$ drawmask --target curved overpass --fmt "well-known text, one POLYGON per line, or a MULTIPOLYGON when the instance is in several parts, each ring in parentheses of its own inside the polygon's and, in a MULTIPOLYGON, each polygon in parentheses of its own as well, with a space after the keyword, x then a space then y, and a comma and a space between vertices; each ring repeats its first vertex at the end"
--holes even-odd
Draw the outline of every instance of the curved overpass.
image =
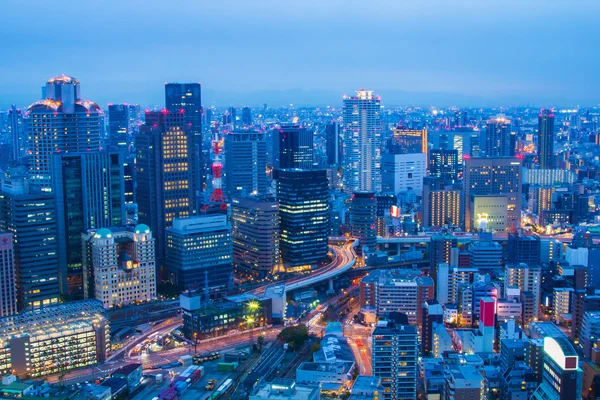
POLYGON ((303 277, 295 278, 286 282, 286 291, 291 291, 314 285, 318 283, 335 277, 351 269, 356 264, 356 255, 354 249, 359 243, 357 239, 345 237, 331 237, 329 240, 331 248, 335 255, 335 259, 329 264, 313 272, 309 276, 303 277))

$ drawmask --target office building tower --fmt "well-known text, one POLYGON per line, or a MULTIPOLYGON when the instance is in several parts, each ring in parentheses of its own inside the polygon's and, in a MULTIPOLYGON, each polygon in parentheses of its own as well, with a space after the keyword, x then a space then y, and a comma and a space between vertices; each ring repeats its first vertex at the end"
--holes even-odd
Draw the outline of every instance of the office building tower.
POLYGON ((156 299, 156 288, 155 241, 148 226, 141 224, 131 228, 115 227, 90 230, 81 234, 82 246, 85 250, 84 264, 85 284, 85 290, 86 298, 95 298, 103 303, 104 308, 109 308, 150 301, 156 299))
POLYGON ((521 231, 508 234, 507 263, 512 264, 519 264, 523 263, 527 265, 535 266, 540 265, 540 253, 541 255, 540 238, 536 235, 524 235, 521 231))
POLYGON ((491 235, 487 236, 480 235, 480 240, 471 243, 468 248, 470 255, 470 267, 482 270, 491 269, 491 270, 501 268, 503 259, 503 250, 501 245, 497 242, 491 240, 491 235))
POLYGON ((225 182, 226 190, 230 198, 251 195, 264 194, 267 189, 266 162, 266 141, 265 134, 261 132, 247 131, 240 131, 226 134, 225 139, 224 151, 225 155, 225 182))
POLYGON ((556 182, 572 184, 576 181, 575 173, 569 170, 555 169, 536 169, 524 168, 523 183, 528 184, 532 186, 553 186, 556 182))
POLYGON ((396 195, 388 193, 375 194, 376 206, 376 224, 377 236, 387 236, 392 235, 396 232, 396 227, 400 227, 395 223, 398 219, 399 221, 400 211, 397 206, 398 200, 396 195))
POLYGON ((402 191, 406 191, 410 189, 414 190, 417 194, 421 194, 423 190, 423 179, 426 175, 427 166, 425 153, 398 154, 392 153, 384 153, 381 158, 381 178, 383 191, 396 194, 402 191))
POLYGON ((329 213, 329 196, 327 175, 325 170, 311 170, 285 169, 277 172, 277 198, 279 202, 280 226, 280 248, 283 261, 292 267, 296 267, 313 265, 324 260, 328 251, 329 213))
POLYGON ((446 225, 460 226, 460 201, 461 195, 460 190, 430 190, 429 186, 424 186, 423 195, 423 227, 442 227, 446 225))
POLYGON ((124 152, 110 153, 103 151, 96 152, 56 154, 51 157, 52 167, 52 189, 56 202, 56 216, 59 252, 59 268, 64 275, 60 277, 64 285, 66 279, 68 289, 62 296, 80 296, 83 292, 83 263, 81 239, 81 233, 90 229, 96 229, 124 224, 126 220, 124 198, 124 152))
POLYGON ((135 176, 136 172, 135 163, 135 156, 131 154, 123 160, 123 172, 124 194, 124 200, 126 207, 132 205, 136 203, 135 182, 135 176))
POLYGON ((394 154, 404 154, 423 153, 427 155, 428 151, 428 133, 427 129, 419 130, 408 129, 402 126, 394 129, 392 134, 386 143, 387 151, 394 154))
POLYGON ((554 169, 554 115, 549 109, 543 109, 538 117, 538 144, 539 164, 541 169, 554 169))
POLYGON ((264 278, 279 266, 281 257, 280 250, 279 204, 273 197, 245 197, 245 198, 232 198, 231 212, 233 247, 233 263, 235 268, 241 272, 249 273, 260 278, 264 278))
POLYGON ((567 337, 557 337, 545 337, 543 340, 543 367, 542 382, 532 396, 532 400, 543 400, 550 399, 563 400, 580 399, 582 392, 582 371, 579 367, 579 357, 567 337))
MULTIPOLYGON (((193 157, 189 160, 189 165, 191 172, 191 190, 195 198, 193 201, 194 211, 196 211, 196 207, 200 205, 200 200, 206 177, 204 173, 202 131, 202 120, 201 83, 165 83, 165 100, 166 110, 170 113, 183 113, 183 125, 179 125, 182 129, 188 132, 190 142, 188 146, 189 157, 193 157)), ((159 233, 153 229, 153 232, 159 233)))
POLYGON ((25 132, 25 122, 23 118, 23 114, 20 109, 17 109, 15 105, 12 105, 7 114, 7 122, 8 132, 11 142, 11 152, 10 159, 12 164, 15 165, 20 164, 27 153, 28 142, 26 133, 25 132))
POLYGON ((482 195, 491 195, 496 196, 503 195, 507 196, 507 219, 506 224, 508 228, 520 226, 522 195, 521 172, 522 165, 519 159, 507 157, 498 157, 496 158, 472 158, 465 160, 463 187, 463 202, 465 230, 470 231, 476 228, 478 219, 485 216, 474 215, 473 208, 473 196, 482 195))
POLYGON ((30 138, 30 148, 31 152, 30 169, 33 180, 41 186, 43 191, 51 191, 51 161, 52 155, 56 153, 87 152, 94 152, 101 149, 104 126, 104 114, 98 105, 91 101, 80 98, 80 84, 78 80, 69 76, 61 75, 47 81, 45 89, 46 98, 31 104, 27 110, 29 117, 26 124, 26 128, 30 138))
POLYGON ((541 268, 538 266, 529 266, 525 264, 507 264, 505 267, 505 286, 517 286, 521 291, 521 302, 523 305, 523 311, 522 315, 525 326, 532 322, 537 321, 539 314, 538 308, 540 304, 541 298, 540 288, 541 286, 541 268))
POLYGON ((109 145, 109 149, 112 151, 124 151, 128 152, 133 140, 133 133, 131 130, 131 119, 134 117, 129 114, 131 110, 128 104, 109 104, 108 109, 108 123, 109 145))
POLYGON ((398 312, 406 314, 409 323, 422 328, 422 320, 423 316, 422 309, 424 303, 428 300, 433 299, 435 295, 433 281, 431 277, 412 274, 408 271, 396 270, 381 270, 374 270, 361 280, 360 288, 359 303, 362 307, 369 306, 375 308, 378 318, 383 318, 387 313, 394 312, 398 312))
POLYGON ((248 127, 252 126, 253 122, 252 117, 252 113, 250 108, 246 106, 247 107, 243 107, 242 112, 242 124, 244 127, 248 127))
POLYGON ((431 241, 429 245, 430 261, 430 274, 433 278, 436 285, 437 285, 437 268, 440 263, 445 263, 451 266, 451 254, 452 248, 457 247, 458 242, 456 236, 436 234, 431 237, 431 241))
POLYGON ((164 264, 165 234, 165 229, 171 227, 174 218, 183 218, 193 215, 196 209, 195 198, 193 187, 194 178, 193 163, 193 139, 185 124, 184 113, 156 112, 147 112, 145 122, 140 128, 140 132, 136 138, 137 190, 136 194, 138 205, 138 221, 149 226, 156 239, 157 262, 159 266, 164 264))
POLYGON ((380 116, 380 98, 369 91, 362 89, 354 96, 346 96, 343 101, 343 148, 344 188, 349 193, 356 191, 381 191, 381 178, 380 174, 381 164, 381 150, 382 130, 380 116))
POLYGON ((101 303, 96 300, 86 300, 45 307, 38 310, 27 311, 0 319, 0 371, 3 375, 12 374, 22 378, 35 378, 52 374, 63 374, 69 370, 91 366, 105 361, 111 350, 109 319, 101 303))
POLYGON ((380 399, 391 400, 403 400, 416 399, 418 343, 418 332, 416 327, 409 326, 405 316, 400 315, 399 321, 388 320, 380 322, 373 332, 372 337, 372 376, 381 378, 383 389, 380 399))
POLYGON ((375 251, 377 237, 376 222, 377 203, 374 192, 354 192, 352 196, 350 211, 350 219, 351 235, 359 240, 360 250, 362 253, 373 252, 375 251))
POLYGON ((274 163, 274 168, 279 169, 290 169, 294 168, 305 169, 311 169, 313 166, 313 132, 309 128, 296 125, 283 125, 273 131, 274 163))
POLYGON ((435 299, 427 299, 422 306, 423 319, 422 334, 422 353, 425 355, 429 354, 433 351, 434 345, 434 324, 443 324, 444 311, 442 305, 435 299))
POLYGON ((485 136, 483 137, 484 141, 481 145, 486 157, 507 157, 513 155, 514 157, 514 146, 511 152, 510 144, 511 142, 511 121, 502 116, 498 116, 487 121, 485 136))
POLYGON ((508 197, 505 195, 473 195, 471 198, 470 210, 473 216, 472 226, 475 231, 492 233, 497 232, 503 232, 507 230, 508 212, 508 197))
POLYGON ((236 108, 234 107, 229 107, 227 113, 229 121, 230 126, 234 129, 238 126, 236 111, 236 108))
POLYGON ((586 312, 596 312, 600 311, 600 292, 596 291, 593 287, 589 287, 584 290, 576 290, 573 302, 571 332, 570 338, 575 339, 580 338, 582 324, 583 322, 583 318, 586 312))
POLYGON ((326 142, 326 148, 327 164, 334 166, 340 165, 343 155, 342 151, 343 147, 343 143, 342 138, 339 131, 339 125, 336 121, 332 121, 325 126, 326 142))
POLYGON ((445 392, 446 400, 462 400, 485 399, 485 388, 484 379, 478 370, 473 365, 454 365, 449 367, 448 373, 446 376, 445 392))
POLYGON ((170 281, 181 290, 202 290, 207 298, 230 288, 232 284, 233 267, 232 262, 233 251, 231 227, 226 215, 216 214, 185 218, 177 218, 173 220, 173 227, 166 230, 166 264, 170 281))
POLYGON ((7 232, 0 233, 0 282, 3 282, 0 286, 0 317, 8 316, 17 313, 17 293, 15 284, 16 282, 15 263, 13 243, 13 237, 11 233, 7 232))
POLYGON ((457 179, 458 165, 458 150, 452 150, 432 149, 429 153, 429 176, 440 177, 443 181, 452 183, 457 179))
POLYGON ((17 295, 17 305, 19 310, 43 307, 58 303, 60 298, 58 256, 55 201, 51 195, 29 187, 29 182, 23 166, 20 170, 11 170, 4 178, 0 195, 0 231, 7 231, 13 234, 17 295))
POLYGON ((583 351, 584 358, 589 359, 592 357, 592 351, 595 347, 598 340, 600 340, 600 310, 596 311, 586 311, 583 316, 579 338, 579 344, 583 351))

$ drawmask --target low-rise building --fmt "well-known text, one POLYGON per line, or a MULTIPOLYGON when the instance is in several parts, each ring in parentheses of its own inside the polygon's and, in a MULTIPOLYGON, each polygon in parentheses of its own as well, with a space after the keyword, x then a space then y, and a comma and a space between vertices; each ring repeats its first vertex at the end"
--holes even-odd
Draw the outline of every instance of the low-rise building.
POLYGON ((249 397, 249 400, 320 400, 320 387, 296 384, 297 383, 290 379, 276 379, 270 383, 264 382, 260 383, 252 392, 249 397))

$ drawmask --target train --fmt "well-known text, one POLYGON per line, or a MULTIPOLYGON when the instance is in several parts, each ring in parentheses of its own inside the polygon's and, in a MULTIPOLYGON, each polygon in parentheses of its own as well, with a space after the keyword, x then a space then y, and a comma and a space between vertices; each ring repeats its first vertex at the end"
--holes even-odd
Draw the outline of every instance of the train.
POLYGON ((216 391, 207 399, 209 400, 213 400, 221 398, 231 387, 233 383, 233 379, 227 379, 222 385, 218 387, 216 391))

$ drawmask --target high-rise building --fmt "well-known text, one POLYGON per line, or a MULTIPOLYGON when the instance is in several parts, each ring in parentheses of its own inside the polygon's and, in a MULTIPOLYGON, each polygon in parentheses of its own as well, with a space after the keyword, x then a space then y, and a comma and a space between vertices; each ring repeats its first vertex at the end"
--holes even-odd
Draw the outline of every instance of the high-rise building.
POLYGON ((500 380, 500 400, 513 400, 528 399, 532 396, 538 385, 535 372, 526 364, 521 361, 517 361, 502 372, 500 380))
POLYGON ((427 155, 428 151, 428 131, 425 129, 420 130, 408 129, 404 127, 395 128, 386 145, 388 152, 395 154, 400 154, 423 153, 427 155))
POLYGON ((396 194, 402 191, 412 189, 419 194, 423 192, 423 179, 426 175, 427 166, 425 153, 396 154, 394 153, 384 153, 381 158, 381 174, 382 188, 384 192, 390 192, 396 194))
POLYGON ((408 400, 417 398, 417 380, 418 332, 416 326, 409 326, 405 316, 400 315, 399 321, 388 320, 380 322, 373 332, 372 337, 372 375, 381 379, 383 389, 380 398, 387 400, 408 400))
POLYGON ((480 195, 505 195, 507 199, 507 219, 506 224, 508 228, 520 226, 522 195, 521 173, 522 165, 520 159, 508 157, 498 157, 494 158, 472 158, 465 160, 463 187, 463 201, 465 230, 470 231, 476 227, 475 221, 483 216, 473 215, 473 196, 480 195))
POLYGON ((545 337, 543 341, 543 367, 542 382, 532 396, 532 400, 541 400, 554 399, 559 400, 580 399, 582 392, 582 371, 578 366, 579 358, 575 350, 569 341, 565 336, 559 336, 555 337, 545 337))
POLYGON ((13 165, 20 164, 26 155, 26 151, 28 146, 24 123, 23 114, 19 108, 18 110, 14 104, 8 111, 7 118, 8 133, 9 133, 11 141, 11 156, 10 158, 13 165))
POLYGON ((123 225, 126 220, 124 198, 124 152, 109 153, 105 151, 96 152, 56 154, 52 155, 52 189, 56 202, 56 215, 59 251, 59 269, 67 274, 60 279, 67 281, 68 292, 63 292, 64 296, 80 296, 83 292, 83 261, 81 239, 81 233, 88 230, 123 225))
POLYGON ((423 192, 423 227, 441 227, 448 224, 455 226, 460 226, 460 200, 461 194, 459 190, 430 190, 429 186, 425 186, 423 192))
POLYGON ((250 273, 261 278, 272 272, 280 263, 281 256, 280 252, 279 205, 275 199, 270 197, 245 197, 245 198, 232 198, 232 212, 233 262, 236 269, 250 273))
POLYGON ((380 116, 380 98, 374 95, 372 91, 362 89, 357 92, 356 96, 346 96, 343 101, 343 150, 344 186, 346 191, 350 193, 356 191, 381 191, 381 178, 380 174, 381 164, 381 150, 382 130, 380 116))
POLYGON ((485 153, 485 156, 490 157, 507 157, 513 155, 514 157, 514 146, 511 153, 510 143, 511 141, 511 121, 502 116, 498 116, 487 121, 485 136, 483 137, 484 141, 481 146, 485 153))
POLYGON ((540 265, 540 257, 541 253, 540 240, 539 236, 535 235, 525 235, 520 232, 515 232, 508 235, 507 263, 512 264, 518 264, 522 263, 533 266, 540 265))
POLYGON ((485 236, 482 234, 479 241, 474 241, 469 245, 470 261, 470 267, 484 270, 488 269, 491 270, 501 268, 503 259, 503 250, 501 245, 497 242, 491 240, 491 235, 487 235, 485 236))
POLYGON ((535 306, 531 309, 525 309, 525 304, 522 300, 521 302, 524 308, 522 315, 523 317, 524 325, 528 325, 531 322, 537 321, 539 313, 538 308, 540 304, 541 295, 540 290, 542 277, 541 274, 541 268, 538 266, 529 266, 525 264, 507 264, 505 267, 505 286, 517 286, 521 291, 522 296, 526 293, 530 293, 532 297, 532 302, 535 306))
POLYGON ((11 233, 7 232, 0 233, 0 280, 2 283, 0 286, 0 317, 8 316, 17 313, 17 293, 15 283, 16 283, 15 264, 13 242, 13 237, 11 233))
POLYGON ((104 308, 146 302, 156 299, 156 289, 155 242, 148 226, 141 224, 131 228, 119 227, 103 228, 96 230, 89 230, 81 234, 82 246, 85 250, 84 265, 85 277, 85 289, 86 298, 95 298, 103 303, 104 308))
POLYGON ((59 276, 63 275, 59 272, 55 203, 53 196, 30 187, 23 167, 20 171, 12 170, 4 178, 0 195, 0 231, 12 232, 14 249, 17 293, 17 305, 19 310, 42 307, 59 303, 60 295, 59 276))
POLYGON ((360 251, 364 253, 367 251, 371 252, 375 251, 376 241, 377 237, 376 220, 377 203, 376 202, 375 193, 371 192, 359 192, 353 192, 350 209, 350 227, 352 236, 359 239, 360 251))
POLYGON ((193 149, 193 139, 190 132, 185 125, 184 113, 164 112, 147 112, 145 122, 140 128, 140 132, 136 137, 137 191, 136 195, 138 204, 138 221, 149 226, 156 238, 157 262, 159 266, 164 264, 165 238, 165 229, 171 227, 174 218, 183 218, 193 215, 196 209, 194 192, 193 149))
POLYGON ((264 132, 246 131, 240 131, 226 134, 225 139, 224 151, 225 155, 225 183, 227 192, 230 198, 235 197, 263 194, 267 191, 266 160, 266 140, 264 132))
POLYGON ((457 179, 458 165, 458 150, 432 149, 429 153, 429 175, 431 176, 440 177, 443 181, 452 183, 457 179))
POLYGON ((104 361, 109 354, 111 349, 109 320, 100 302, 96 300, 86 300, 45 307, 38 310, 27 311, 0 319, 0 371, 3 375, 12 374, 24 378, 33 378, 53 374, 62 374, 72 369, 91 366, 104 361))
POLYGON ((434 324, 443 324, 444 312, 442 305, 435 299, 427 299, 422 306, 423 319, 422 332, 422 353, 425 355, 429 354, 433 351, 434 345, 434 324))
POLYGON ((182 290, 202 290, 207 298, 231 287, 233 270, 232 260, 233 252, 231 226, 224 214, 214 214, 187 218, 177 218, 173 220, 173 227, 166 230, 166 264, 170 281, 182 290))
POLYGON ((200 204, 200 198, 205 180, 203 157, 202 126, 202 120, 201 83, 165 83, 165 104, 166 110, 170 113, 183 113, 183 125, 180 125, 181 129, 188 131, 190 143, 188 144, 189 148, 189 165, 191 173, 191 182, 189 182, 193 194, 196 198, 193 201, 194 211, 200 204))
POLYGON ((293 267, 307 266, 312 265, 324 260, 328 251, 329 213, 329 196, 327 175, 325 170, 313 170, 286 169, 277 171, 277 197, 279 202, 280 226, 280 247, 283 261, 293 267))
POLYGON ((242 108, 242 125, 245 127, 249 127, 253 125, 252 114, 251 109, 246 106, 242 108))
POLYGON ((32 104, 28 107, 27 130, 30 137, 30 148, 31 152, 30 169, 33 180, 41 186, 43 191, 51 191, 52 155, 56 153, 87 152, 93 152, 101 149, 102 139, 102 134, 104 127, 104 114, 98 105, 91 101, 80 98, 80 84, 78 80, 69 76, 61 75, 47 81, 45 89, 46 98, 32 104))
POLYGON ((494 349, 496 314, 496 298, 487 296, 479 298, 479 321, 478 328, 483 338, 481 348, 483 352, 493 353, 494 349))
POLYGON ((538 144, 539 164, 541 169, 554 169, 554 114, 548 109, 541 110, 541 111, 538 117, 538 144))
POLYGON ((412 325, 422 326, 422 307, 425 302, 435 297, 433 281, 429 276, 414 275, 400 270, 387 270, 381 269, 373 271, 361 280, 359 300, 361 307, 368 306, 373 307, 376 311, 378 317, 383 318, 387 313, 394 312, 398 312, 406 314, 408 322, 412 325))
POLYGON ((342 161, 342 151, 343 145, 342 138, 339 131, 339 125, 336 121, 332 121, 325 126, 326 142, 326 147, 327 165, 340 165, 342 161))
POLYGON ((109 149, 112 151, 129 151, 133 141, 132 123, 135 118, 133 114, 136 109, 127 104, 109 104, 108 109, 108 123, 109 149))
POLYGON ((600 338, 600 310, 598 311, 586 311, 583 316, 581 326, 579 337, 579 344, 583 351, 583 358, 590 359, 592 355, 592 350, 600 338))
POLYGON ((286 169, 290 168, 311 169, 313 165, 313 133, 309 128, 296 125, 283 125, 273 131, 274 163, 275 169, 286 169))

